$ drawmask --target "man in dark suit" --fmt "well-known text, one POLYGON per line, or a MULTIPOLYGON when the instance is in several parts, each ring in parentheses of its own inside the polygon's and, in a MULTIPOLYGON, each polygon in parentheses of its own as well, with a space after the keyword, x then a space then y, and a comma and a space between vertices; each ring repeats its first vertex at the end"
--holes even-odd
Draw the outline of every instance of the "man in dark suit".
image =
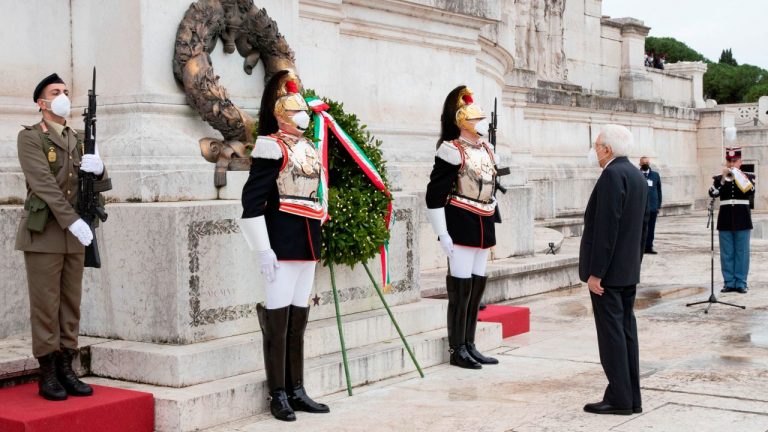
POLYGON ((653 243, 655 235, 655 227, 658 214, 661 207, 662 199, 662 190, 660 176, 658 172, 652 170, 650 166, 650 159, 644 156, 640 158, 640 169, 644 176, 648 185, 648 199, 649 215, 647 232, 647 236, 645 244, 645 253, 650 254, 658 254, 653 248, 653 243))
POLYGON ((601 364, 609 382, 601 402, 586 404, 583 410, 597 414, 629 414, 642 412, 639 382, 639 354, 636 322, 633 310, 636 290, 640 275, 640 267, 644 246, 642 241, 648 189, 644 175, 626 158, 633 141, 631 132, 627 128, 617 125, 606 125, 597 138, 589 156, 591 161, 600 165, 603 170, 591 195, 586 209, 584 231, 580 247, 579 271, 580 279, 588 284, 595 319, 601 364))

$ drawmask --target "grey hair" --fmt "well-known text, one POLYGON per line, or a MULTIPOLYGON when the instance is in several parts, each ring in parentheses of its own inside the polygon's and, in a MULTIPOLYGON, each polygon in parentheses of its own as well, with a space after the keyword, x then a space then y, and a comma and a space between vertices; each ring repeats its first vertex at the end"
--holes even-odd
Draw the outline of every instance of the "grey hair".
POLYGON ((602 144, 607 147, 610 147, 614 157, 628 156, 630 150, 633 145, 634 139, 630 130, 624 126, 613 124, 607 124, 602 129, 599 136, 602 136, 602 144))

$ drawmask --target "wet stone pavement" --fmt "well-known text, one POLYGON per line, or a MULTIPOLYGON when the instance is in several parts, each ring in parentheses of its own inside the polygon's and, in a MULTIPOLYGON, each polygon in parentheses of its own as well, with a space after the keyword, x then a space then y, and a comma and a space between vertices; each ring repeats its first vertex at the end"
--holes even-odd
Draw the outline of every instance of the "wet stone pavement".
MULTIPOLYGON (((710 239, 705 216, 697 215, 660 218, 657 225, 656 255, 645 255, 636 309, 639 330, 643 413, 630 416, 595 415, 582 412, 583 404, 600 400, 606 383, 599 362, 594 324, 587 288, 583 286, 511 301, 531 308, 531 333, 506 339, 495 354, 502 364, 472 371, 444 365, 427 369, 425 380, 413 375, 356 389, 354 398, 342 393, 323 398, 332 408, 330 416, 299 413, 296 427, 313 431, 503 431, 532 432, 597 431, 639 432, 644 431, 713 431, 768 432, 768 240, 753 238, 748 294, 719 294, 722 285, 717 254, 715 258, 715 288, 718 299, 748 306, 745 310, 715 304, 704 314, 705 305, 686 308, 686 303, 708 299, 710 283, 710 239)), ((287 426, 264 415, 214 429, 218 431, 283 431, 287 426)), ((569 239, 564 246, 565 253, 578 250, 578 239, 569 239)))

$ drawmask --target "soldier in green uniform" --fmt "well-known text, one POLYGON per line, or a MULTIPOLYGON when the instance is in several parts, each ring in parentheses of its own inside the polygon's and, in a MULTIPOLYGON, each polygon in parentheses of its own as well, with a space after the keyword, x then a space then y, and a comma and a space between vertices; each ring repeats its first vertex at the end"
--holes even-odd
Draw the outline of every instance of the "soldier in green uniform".
POLYGON ((83 155, 83 132, 74 130, 67 124, 70 108, 67 85, 55 72, 41 81, 34 90, 33 99, 42 113, 42 121, 20 131, 17 142, 19 161, 26 180, 27 194, 25 209, 18 228, 15 248, 24 252, 29 292, 33 353, 40 365, 39 395, 49 400, 64 400, 69 396, 89 396, 93 394, 92 388, 78 379, 72 368, 72 361, 77 353, 84 258, 84 248, 94 239, 90 226, 75 212, 79 171, 89 172, 106 179, 104 165, 97 153, 83 155))

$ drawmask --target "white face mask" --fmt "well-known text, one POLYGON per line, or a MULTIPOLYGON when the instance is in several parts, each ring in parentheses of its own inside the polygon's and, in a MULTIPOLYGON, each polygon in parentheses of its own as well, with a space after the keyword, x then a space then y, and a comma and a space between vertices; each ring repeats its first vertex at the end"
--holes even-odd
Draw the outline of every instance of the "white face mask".
POLYGON ((68 117, 70 113, 71 107, 71 103, 69 99, 63 92, 51 101, 43 99, 45 101, 50 103, 50 109, 52 112, 54 114, 61 117, 68 117))
POLYGON ((476 123, 475 126, 475 132, 479 135, 485 137, 483 136, 488 136, 489 130, 490 125, 488 120, 487 119, 483 119, 476 123))
POLYGON ((308 127, 310 122, 310 118, 308 114, 304 111, 300 111, 295 114, 291 117, 293 122, 300 131, 305 131, 308 127))
POLYGON ((597 155, 596 150, 593 146, 589 151, 587 155, 587 159, 590 166, 596 167, 600 167, 599 160, 598 156, 597 155))

